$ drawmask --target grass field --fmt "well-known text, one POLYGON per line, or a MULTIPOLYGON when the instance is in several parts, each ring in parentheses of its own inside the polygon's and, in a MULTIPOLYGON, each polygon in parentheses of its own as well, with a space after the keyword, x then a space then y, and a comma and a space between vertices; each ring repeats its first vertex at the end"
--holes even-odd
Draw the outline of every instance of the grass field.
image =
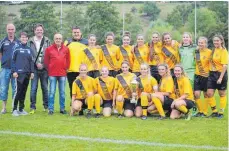
MULTIPOLYGON (((55 112, 53 116, 47 115, 47 112, 43 112, 40 88, 37 96, 38 100, 38 108, 35 114, 33 115, 14 117, 9 113, 0 116, 0 150, 5 151, 47 151, 45 150, 53 151, 58 150, 62 151, 69 150, 140 150, 175 151, 210 150, 225 150, 228 145, 228 121, 227 110, 226 110, 224 119, 206 118, 194 118, 190 121, 185 121, 184 119, 176 120, 170 120, 168 119, 161 121, 151 117, 144 121, 136 118, 127 118, 119 119, 114 116, 109 118, 102 117, 98 119, 93 118, 89 119, 83 116, 78 116, 70 117, 67 115, 61 115, 59 112, 59 106, 57 93, 56 92, 55 112), (125 144, 125 140, 132 141, 150 143, 150 145, 139 144, 133 143, 129 144, 125 144), (26 132, 33 133, 28 136, 23 134, 12 134, 12 132, 26 132), (99 139, 112 139, 112 142, 103 142, 96 140, 99 139), (71 136, 84 137, 90 140, 77 138, 65 139, 71 136), (35 136, 40 134, 50 134, 46 137, 35 136), (62 137, 53 138, 52 135, 61 135, 62 137), (122 140, 118 143, 113 140, 122 140), (224 148, 214 148, 212 147, 226 147, 224 148), (3 133, 7 131, 11 131, 6 134, 3 133), (205 147, 210 145, 210 148, 205 147), (124 144, 119 144, 121 142, 124 144)), ((27 93, 25 110, 29 111, 29 93, 27 93)), ((67 111, 69 111, 69 99, 66 100, 67 111)), ((9 101, 7 108, 9 112, 11 108, 11 101, 9 101)), ((66 85, 66 95, 68 95, 69 90, 66 85)))

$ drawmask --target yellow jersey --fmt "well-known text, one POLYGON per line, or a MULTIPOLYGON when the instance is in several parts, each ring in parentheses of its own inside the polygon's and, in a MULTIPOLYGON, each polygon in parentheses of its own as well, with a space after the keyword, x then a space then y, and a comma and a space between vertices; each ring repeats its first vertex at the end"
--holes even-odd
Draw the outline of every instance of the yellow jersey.
POLYGON ((190 81, 188 77, 183 76, 177 79, 178 89, 178 95, 176 92, 176 99, 180 97, 185 94, 186 94, 188 95, 186 99, 194 101, 194 97, 192 87, 190 81))
POLYGON ((70 57, 70 65, 68 71, 69 72, 79 72, 79 67, 82 61, 83 55, 84 57, 83 51, 86 47, 87 49, 86 42, 85 43, 83 39, 82 42, 78 41, 72 41, 71 40, 70 45, 68 40, 67 39, 64 43, 65 47, 67 44, 68 49, 69 47, 70 57))
POLYGON ((171 94, 167 97, 174 99, 175 99, 174 84, 173 78, 170 76, 166 76, 168 77, 162 77, 160 82, 159 85, 159 92, 166 92, 171 94))
MULTIPOLYGON (((162 42, 161 42, 154 43, 154 47, 153 45, 154 48, 153 59, 151 62, 149 59, 149 65, 153 65, 156 66, 160 64, 164 63, 164 57, 162 53, 162 42)), ((149 49, 150 51, 150 47, 149 45, 149 49)))
POLYGON ((140 93, 143 92, 150 93, 154 93, 154 91, 153 87, 158 86, 158 84, 156 80, 156 79, 151 76, 147 76, 145 77, 139 76, 137 79, 137 81, 141 81, 139 83, 139 89, 140 93))
POLYGON ((128 61, 130 65, 130 69, 134 68, 133 67, 133 59, 132 46, 128 45, 128 46, 123 47, 125 46, 120 46, 119 48, 120 50, 120 52, 121 56, 120 54, 119 66, 121 69, 121 64, 124 60, 128 61), (120 47, 125 48, 123 49, 125 49, 125 51, 121 50, 121 49, 120 47), (127 57, 128 54, 128 59, 127 57))
POLYGON ((210 64, 210 71, 215 71, 222 72, 223 68, 223 65, 227 65, 228 63, 228 53, 226 49, 222 48, 215 48, 214 53, 211 59, 210 64))
POLYGON ((117 90, 117 95, 121 95, 125 98, 127 98, 127 99, 132 97, 130 90, 131 90, 130 88, 130 84, 133 79, 136 78, 135 74, 129 72, 129 73, 125 75, 122 73, 116 76, 115 81, 115 90, 117 90), (123 81, 124 78, 124 83, 123 81))
POLYGON ((139 50, 137 51, 135 50, 133 54, 133 66, 132 71, 135 72, 140 72, 140 65, 143 63, 147 63, 148 65, 149 57, 149 49, 148 45, 145 45, 145 44, 137 49, 139 50))
POLYGON ((120 58, 120 51, 119 47, 115 45, 109 46, 106 44, 107 45, 102 46, 103 59, 101 63, 101 66, 106 66, 110 69, 108 70, 113 70, 118 71, 120 68, 119 60, 120 58), (107 52, 103 50, 103 47, 106 46, 107 50, 107 51, 109 54, 109 55, 106 53, 107 52))
POLYGON ((108 76, 107 78, 99 77, 98 76, 95 80, 95 84, 97 92, 102 98, 104 100, 112 100, 113 98, 113 92, 115 85, 115 78, 108 76))
POLYGON ((197 75, 204 76, 202 77, 207 77, 209 76, 209 72, 210 60, 212 51, 210 49, 206 48, 202 50, 197 50, 195 53, 196 66, 195 73, 197 75))
POLYGON ((83 52, 82 63, 85 63, 87 65, 88 69, 88 71, 100 70, 101 68, 101 63, 100 63, 103 59, 102 50, 97 48, 86 48, 88 49, 84 49, 83 52))
POLYGON ((82 79, 82 78, 78 76, 76 79, 77 80, 74 80, 72 87, 72 95, 76 95, 76 99, 86 99, 86 97, 89 92, 93 92, 94 94, 95 90, 95 83, 94 79, 88 76, 84 79, 82 79))
POLYGON ((162 48, 162 53, 164 57, 164 63, 166 63, 169 67, 169 69, 173 69, 176 64, 179 63, 180 63, 179 48, 179 43, 176 41, 174 45, 175 46, 168 46, 164 45, 162 48), (163 48, 166 48, 167 52, 163 50, 166 50, 163 48))

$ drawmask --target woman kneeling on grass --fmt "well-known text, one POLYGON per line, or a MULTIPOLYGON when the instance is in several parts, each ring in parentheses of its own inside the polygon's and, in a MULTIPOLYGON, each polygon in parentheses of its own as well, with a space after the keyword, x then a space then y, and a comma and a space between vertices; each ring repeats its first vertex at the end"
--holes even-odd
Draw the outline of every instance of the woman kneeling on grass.
POLYGON ((124 109, 124 115, 127 117, 131 117, 134 115, 135 105, 135 104, 130 102, 130 99, 132 96, 130 85, 132 80, 137 77, 134 74, 128 71, 130 67, 129 64, 127 61, 123 61, 121 65, 122 73, 116 76, 115 83, 115 88, 113 97, 113 101, 116 101, 116 108, 118 112, 118 117, 121 118, 123 117, 123 107, 124 109))
POLYGON ((144 63, 140 65, 140 71, 141 75, 137 78, 137 80, 139 84, 139 97, 135 111, 135 116, 137 117, 141 117, 142 115, 142 119, 145 120, 147 119, 147 110, 149 103, 152 99, 150 94, 158 91, 158 85, 156 79, 151 76, 150 69, 149 65, 145 63, 144 63))
POLYGON ((171 106, 172 110, 170 117, 172 119, 180 118, 182 114, 182 113, 186 115, 186 119, 189 120, 190 120, 191 116, 191 110, 189 109, 193 108, 194 104, 194 97, 192 88, 191 83, 188 77, 186 76, 185 75, 183 67, 181 65, 177 64, 174 68, 175 79, 174 80, 175 90, 176 98, 173 102, 171 106))
POLYGON ((87 73, 87 65, 85 64, 81 64, 80 66, 79 73, 80 73, 79 75, 73 83, 72 90, 72 103, 70 115, 73 116, 74 113, 77 112, 81 111, 82 107, 87 105, 88 112, 87 113, 87 118, 89 118, 91 117, 91 113, 94 105, 94 98, 95 84, 94 79, 88 76, 87 73))
POLYGON ((100 115, 100 106, 102 103, 103 110, 103 114, 106 118, 107 117, 111 116, 112 108, 113 105, 114 107, 113 97, 113 93, 115 82, 115 78, 108 76, 109 72, 109 68, 105 66, 103 66, 101 70, 101 76, 96 78, 95 81, 96 88, 97 92, 97 94, 95 94, 95 108, 97 113, 96 115, 97 119, 100 115))
POLYGON ((171 111, 171 108, 170 108, 174 98, 175 98, 174 88, 174 84, 172 76, 170 75, 170 71, 168 65, 166 64, 161 64, 159 65, 158 66, 158 71, 161 78, 159 85, 159 92, 156 92, 151 95, 152 97, 153 104, 152 105, 148 107, 148 111, 151 112, 157 109, 160 115, 159 119, 161 120, 165 118, 165 114, 164 110, 168 110, 169 115, 171 111))

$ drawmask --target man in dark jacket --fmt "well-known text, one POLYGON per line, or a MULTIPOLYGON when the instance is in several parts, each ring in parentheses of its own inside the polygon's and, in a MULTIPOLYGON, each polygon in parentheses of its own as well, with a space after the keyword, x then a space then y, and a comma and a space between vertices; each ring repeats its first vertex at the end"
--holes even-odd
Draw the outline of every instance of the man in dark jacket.
POLYGON ((14 81, 12 76, 11 69, 11 64, 13 51, 16 45, 17 46, 19 42, 19 41, 15 36, 16 27, 12 24, 7 24, 6 30, 7 32, 7 37, 1 40, 0 45, 0 57, 1 63, 0 82, 0 100, 2 100, 3 101, 2 106, 1 114, 5 114, 6 112, 6 105, 8 97, 8 90, 10 82, 11 80, 12 91, 12 95, 13 97, 16 89, 15 84, 15 79, 14 81))
POLYGON ((34 78, 31 83, 30 102, 31 102, 30 106, 31 112, 30 110, 30 114, 34 114, 36 109, 36 101, 37 91, 39 79, 40 79, 41 87, 42 91, 42 95, 44 111, 48 108, 48 75, 47 70, 44 66, 44 57, 46 48, 50 45, 50 42, 48 38, 44 36, 43 37, 44 28, 42 24, 37 24, 34 29, 35 36, 31 38, 30 39, 28 43, 29 47, 31 47, 31 48, 33 52, 33 56, 35 60, 34 77, 34 78), (43 39, 43 43, 42 41, 43 39), (41 46, 41 50, 40 48, 41 46), (40 49, 40 53, 39 51, 40 49))

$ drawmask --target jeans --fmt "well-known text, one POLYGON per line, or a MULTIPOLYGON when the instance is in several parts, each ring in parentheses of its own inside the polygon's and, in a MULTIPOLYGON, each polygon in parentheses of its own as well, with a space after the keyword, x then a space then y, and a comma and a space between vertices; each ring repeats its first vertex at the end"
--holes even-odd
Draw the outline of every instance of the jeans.
POLYGON ((55 98, 56 86, 57 81, 58 81, 59 95, 59 100, 60 110, 62 110, 62 112, 65 108, 65 90, 66 78, 65 76, 61 76, 57 77, 58 76, 52 77, 54 76, 49 76, 49 95, 48 104, 48 108, 50 111, 54 111, 54 102, 55 98))
POLYGON ((42 92, 43 102, 44 109, 47 109, 48 107, 48 72, 45 70, 36 70, 35 68, 34 73, 34 77, 32 81, 31 79, 31 84, 30 99, 31 105, 30 103, 30 108, 32 109, 36 109, 36 98, 37 94, 38 84, 39 78, 40 80, 42 92))
POLYGON ((11 80, 12 92, 12 100, 15 96, 14 95, 16 91, 16 79, 12 77, 11 70, 11 69, 2 68, 2 70, 0 72, 0 100, 6 101, 8 98, 8 94, 9 84, 11 80))

